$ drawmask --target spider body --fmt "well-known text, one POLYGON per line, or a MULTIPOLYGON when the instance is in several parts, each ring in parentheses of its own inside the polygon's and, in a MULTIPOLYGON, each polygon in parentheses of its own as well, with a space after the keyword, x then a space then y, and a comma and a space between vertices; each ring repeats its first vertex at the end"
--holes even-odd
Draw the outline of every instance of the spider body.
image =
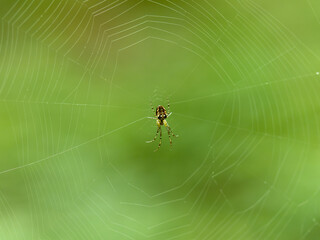
POLYGON ((159 121, 160 126, 161 125, 164 125, 164 122, 167 117, 167 113, 165 108, 163 106, 159 105, 156 109, 156 115, 159 121))
MULTIPOLYGON (((156 109, 155 113, 155 117, 152 117, 152 119, 156 119, 157 129, 156 135, 155 136, 153 140, 149 141, 146 142, 149 143, 150 143, 155 141, 159 133, 160 133, 160 141, 158 147, 155 151, 156 151, 161 147, 162 139, 162 133, 161 126, 165 126, 167 130, 170 143, 171 146, 172 144, 171 135, 175 137, 178 137, 178 135, 173 134, 172 130, 171 129, 166 120, 171 114, 169 111, 170 106, 168 102, 168 114, 167 111, 162 105, 159 105, 156 109)), ((152 105, 151 107, 154 113, 154 109, 152 105)))

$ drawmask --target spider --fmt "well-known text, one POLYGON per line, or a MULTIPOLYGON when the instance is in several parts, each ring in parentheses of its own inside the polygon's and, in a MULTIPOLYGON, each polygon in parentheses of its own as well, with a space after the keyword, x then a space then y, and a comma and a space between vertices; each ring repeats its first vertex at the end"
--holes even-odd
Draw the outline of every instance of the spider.
MULTIPOLYGON (((163 125, 165 126, 167 130, 170 143, 171 147, 172 145, 172 140, 170 135, 175 136, 173 137, 178 137, 178 135, 175 135, 172 131, 170 127, 165 119, 169 117, 172 113, 170 111, 170 106, 168 102, 168 114, 165 108, 161 105, 159 105, 156 109, 155 114, 156 112, 155 117, 150 117, 151 119, 155 119, 156 121, 157 127, 157 131, 155 137, 150 141, 145 142, 147 143, 151 143, 155 141, 160 131, 160 141, 158 147, 155 151, 159 150, 160 146, 161 148, 162 140, 162 133, 161 126, 163 125)), ((154 111, 154 109, 152 105, 151 106, 153 113, 154 111)))

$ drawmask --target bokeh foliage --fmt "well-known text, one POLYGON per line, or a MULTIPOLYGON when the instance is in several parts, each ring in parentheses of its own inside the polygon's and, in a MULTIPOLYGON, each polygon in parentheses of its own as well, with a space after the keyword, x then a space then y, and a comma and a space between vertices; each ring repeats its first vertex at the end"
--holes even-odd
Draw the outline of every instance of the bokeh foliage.
POLYGON ((319 221, 319 132, 319 53, 319 24, 320 4, 316 1, 209 1, 42 1, 7 1, 1 2, 0 75, 0 239, 247 239, 317 239, 320 234, 319 221), (173 115, 167 120, 179 138, 173 138, 173 147, 169 146, 165 129, 163 129, 163 145, 158 152, 154 152, 158 143, 146 144, 156 133, 155 121, 147 118, 153 115, 150 105, 166 105, 168 98, 173 115))

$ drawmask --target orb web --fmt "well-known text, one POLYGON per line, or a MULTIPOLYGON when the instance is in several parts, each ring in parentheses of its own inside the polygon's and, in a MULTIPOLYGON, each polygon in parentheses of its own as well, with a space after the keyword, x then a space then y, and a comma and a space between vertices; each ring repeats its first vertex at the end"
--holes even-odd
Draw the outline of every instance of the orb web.
MULTIPOLYGON (((253 1, 159 1, 155 0, 127 1, 46 1, 35 0, 31 1, 6 1, 1 12, 0 69, 1 142, 4 148, 0 174, 1 181, 0 202, 1 213, 0 236, 6 239, 272 239, 315 239, 319 230, 319 188, 317 184, 319 129, 319 58, 294 34, 262 5, 253 1), (154 115, 149 104, 166 106, 167 98, 173 113, 167 121, 180 138, 173 138, 173 148, 169 147, 164 130, 163 145, 157 154, 153 152, 154 147, 143 143, 154 135, 157 125, 147 117, 154 115)), ((309 2, 313 14, 318 10, 309 2)))

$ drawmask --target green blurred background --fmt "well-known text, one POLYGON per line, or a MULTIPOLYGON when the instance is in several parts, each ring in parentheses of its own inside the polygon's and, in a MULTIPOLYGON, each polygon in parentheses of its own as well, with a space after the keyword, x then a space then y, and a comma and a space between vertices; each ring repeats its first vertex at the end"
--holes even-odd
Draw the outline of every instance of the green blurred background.
POLYGON ((182 239, 186 240, 231 239, 284 239, 320 239, 320 147, 320 96, 320 4, 318 0, 282 1, 203 1, 117 0, 109 1, 95 0, 79 1, 1 0, 0 77, 0 239, 10 240, 23 239, 182 239), (178 136, 170 147, 167 132, 163 128, 163 146, 155 153, 159 141, 146 145, 156 134, 156 125, 150 104, 167 106, 167 98, 173 113, 167 121, 178 136))

